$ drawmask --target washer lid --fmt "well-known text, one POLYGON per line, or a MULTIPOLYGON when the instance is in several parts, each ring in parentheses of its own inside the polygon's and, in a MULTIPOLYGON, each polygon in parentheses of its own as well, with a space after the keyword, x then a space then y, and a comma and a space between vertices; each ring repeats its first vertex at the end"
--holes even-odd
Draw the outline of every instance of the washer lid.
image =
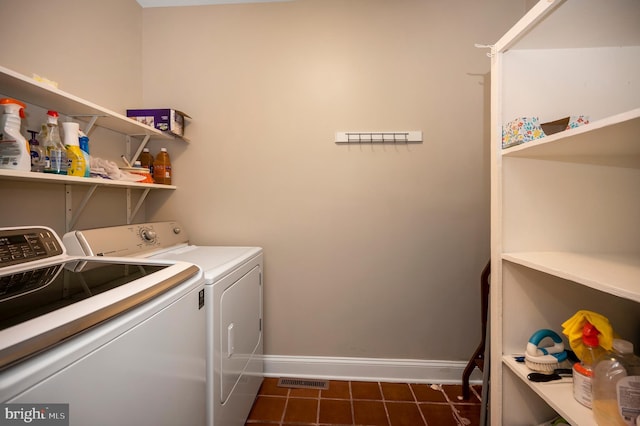
POLYGON ((194 265, 178 262, 161 262, 148 259, 77 258, 19 270, 0 270, 0 369, 21 359, 34 354, 150 300, 193 278, 202 278, 201 270, 194 265))

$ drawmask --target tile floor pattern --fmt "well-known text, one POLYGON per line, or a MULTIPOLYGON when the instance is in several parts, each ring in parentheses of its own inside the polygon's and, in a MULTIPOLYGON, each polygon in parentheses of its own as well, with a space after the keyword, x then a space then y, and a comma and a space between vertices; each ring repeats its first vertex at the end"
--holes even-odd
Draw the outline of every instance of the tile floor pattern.
POLYGON ((462 400, 461 385, 441 385, 348 381, 330 381, 328 390, 287 388, 277 386, 278 378, 265 378, 261 388, 247 420, 246 426, 317 426, 340 425, 383 426, 478 426, 480 422, 481 386, 477 385, 472 386, 471 397, 466 401, 462 400))

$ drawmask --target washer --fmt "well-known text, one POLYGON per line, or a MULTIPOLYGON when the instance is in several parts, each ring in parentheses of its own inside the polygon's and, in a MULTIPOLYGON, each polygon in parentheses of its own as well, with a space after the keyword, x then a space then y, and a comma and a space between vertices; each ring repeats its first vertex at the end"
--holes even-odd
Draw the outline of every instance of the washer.
POLYGON ((8 417, 32 413, 63 416, 72 426, 97 425, 202 425, 206 419, 206 389, 203 377, 206 371, 206 346, 199 337, 205 332, 204 279, 202 271, 196 265, 175 261, 128 258, 69 256, 54 231, 46 227, 0 228, 0 402, 7 404, 1 415, 8 417), (68 404, 66 412, 51 412, 53 404, 68 404))
POLYGON ((243 426, 247 418, 261 384, 264 370, 263 361, 263 324, 262 320, 263 292, 263 250, 257 247, 199 246, 189 244, 188 234, 177 221, 138 224, 71 232, 62 237, 69 253, 90 256, 130 256, 195 263, 204 271, 205 293, 207 366, 206 376, 207 400, 207 425, 212 426, 243 426))

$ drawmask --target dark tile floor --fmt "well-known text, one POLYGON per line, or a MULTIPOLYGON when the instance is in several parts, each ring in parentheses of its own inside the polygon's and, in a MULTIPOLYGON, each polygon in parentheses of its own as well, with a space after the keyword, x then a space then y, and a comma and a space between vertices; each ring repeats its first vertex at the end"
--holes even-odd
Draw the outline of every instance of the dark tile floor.
POLYGON ((328 390, 287 388, 277 386, 278 378, 265 378, 245 426, 300 426, 355 425, 378 426, 478 426, 480 422, 481 386, 472 386, 471 397, 466 401, 462 400, 461 385, 439 385, 350 381, 330 381, 328 390))

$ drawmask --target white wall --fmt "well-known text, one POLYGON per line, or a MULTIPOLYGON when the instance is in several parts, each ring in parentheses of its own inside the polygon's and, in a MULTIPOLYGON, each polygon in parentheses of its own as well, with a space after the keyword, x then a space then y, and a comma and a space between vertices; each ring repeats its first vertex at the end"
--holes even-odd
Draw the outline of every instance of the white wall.
MULTIPOLYGON (((0 65, 30 77, 34 73, 57 82, 60 89, 120 113, 124 114, 127 109, 141 104, 142 94, 142 28, 142 8, 133 0, 60 0, 53 2, 41 0, 0 0, 0 65)), ((46 225, 63 234, 65 228, 65 186, 59 185, 0 181, 0 226, 46 225)), ((123 224, 126 220, 126 203, 123 190, 98 189, 77 223, 78 229, 123 224)), ((90 134, 92 155, 119 162, 119 156, 125 153, 125 140, 121 135, 97 128, 90 134)), ((46 110, 28 105, 26 118, 23 123, 26 129, 37 130, 45 119, 46 110)), ((78 205, 83 198, 86 188, 72 187, 74 204, 78 205)), ((143 208, 136 220, 145 220, 143 208)))
MULTIPOLYGON (((509 0, 437 2, 418 0, 299 0, 295 2, 143 9, 143 98, 147 107, 175 107, 194 117, 186 132, 191 141, 165 144, 172 156, 177 193, 154 202, 149 214, 154 219, 180 219, 190 231, 195 243, 257 245, 265 247, 265 345, 267 354, 451 360, 468 360, 480 339, 479 275, 489 256, 488 84, 489 58, 473 44, 495 42, 524 12, 524 3, 509 0), (425 143, 414 145, 340 146, 333 143, 335 131, 423 130, 425 143)), ((156 153, 161 145, 151 144, 156 153)))

